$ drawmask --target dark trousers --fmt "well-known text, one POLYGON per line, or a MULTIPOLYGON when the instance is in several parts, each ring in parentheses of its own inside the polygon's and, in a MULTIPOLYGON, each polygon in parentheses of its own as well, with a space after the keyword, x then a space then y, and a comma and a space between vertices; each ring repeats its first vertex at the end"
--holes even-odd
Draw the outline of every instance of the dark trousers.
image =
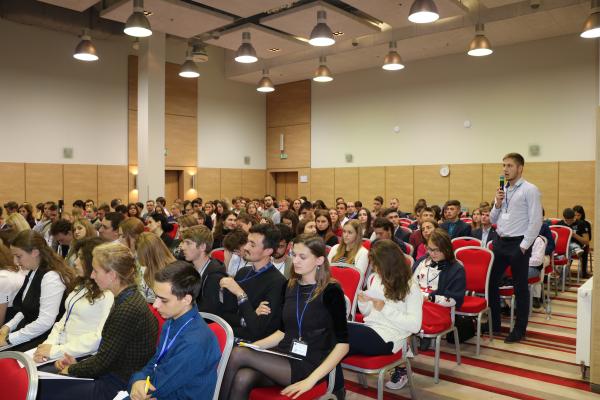
POLYGON ((111 400, 116 396, 119 391, 127 390, 127 383, 116 376, 112 374, 106 374, 94 380, 80 380, 40 379, 38 389, 37 400, 67 400, 71 399, 76 400, 82 399, 91 400, 111 400))
POLYGON ((491 309, 493 330, 497 332, 501 330, 501 318, 499 288, 504 272, 509 265, 513 276, 513 284, 516 302, 516 321, 514 329, 517 333, 525 334, 528 322, 529 306, 529 302, 528 279, 529 259, 531 255, 531 247, 523 254, 520 247, 521 240, 503 240, 499 238, 493 241, 494 260, 490 276, 488 289, 489 297, 489 305, 491 309))

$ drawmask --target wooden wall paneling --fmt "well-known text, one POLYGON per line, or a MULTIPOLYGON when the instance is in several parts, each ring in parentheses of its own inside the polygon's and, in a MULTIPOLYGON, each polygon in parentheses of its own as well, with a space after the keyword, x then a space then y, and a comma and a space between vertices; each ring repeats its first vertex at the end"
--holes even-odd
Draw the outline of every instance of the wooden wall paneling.
POLYGON ((221 198, 227 200, 231 205, 231 199, 238 196, 242 193, 242 169, 230 169, 222 168, 221 171, 221 198))
POLYGON ((138 57, 129 54, 128 59, 128 110, 137 110, 137 99, 138 77, 138 57))
POLYGON ((299 168, 298 171, 298 197, 305 196, 309 199, 311 199, 311 192, 310 188, 311 182, 311 172, 310 168, 299 168), (301 182, 300 180, 302 176, 307 176, 307 182, 301 182))
POLYGON ((274 196, 278 199, 285 198, 286 190, 286 176, 287 172, 277 172, 274 174, 275 178, 275 185, 274 196))
POLYGON ((97 202, 98 192, 98 165, 92 165, 65 164, 63 170, 65 210, 71 211, 73 202, 76 200, 83 200, 84 202, 88 199, 91 199, 97 202))
POLYGON ((558 207, 558 181, 559 177, 558 172, 558 162, 541 162, 537 163, 526 163, 524 168, 523 177, 528 181, 536 185, 540 191, 542 199, 542 203, 547 217, 559 216, 558 207))
MULTIPOLYGON (((413 181, 414 170, 414 166, 393 166, 389 167, 385 167, 385 196, 384 198, 389 205, 389 200, 394 197, 399 198, 399 206, 402 211, 409 212, 413 211, 416 200, 414 197, 414 179, 413 181)), ((363 205, 370 209, 372 206, 372 199, 360 199, 363 201, 363 205)))
POLYGON ((556 216, 562 217, 562 209, 576 205, 582 205, 586 213, 586 220, 593 223, 595 215, 595 161, 581 161, 579 162, 559 162, 559 175, 558 180, 559 184, 558 191, 558 208, 556 216))
POLYGON ((310 167, 311 153, 311 141, 310 124, 302 124, 300 125, 292 125, 270 128, 267 129, 267 169, 292 169, 310 167), (280 159, 280 134, 284 134, 284 146, 285 152, 289 157, 286 159, 280 159))
POLYGON ((386 182, 385 175, 385 167, 362 167, 358 169, 359 177, 359 185, 358 183, 359 192, 358 197, 354 199, 346 199, 346 201, 362 200, 363 205, 368 204, 370 205, 375 196, 384 196, 386 208, 389 203, 389 198, 385 197, 386 193, 385 186, 386 182))
POLYGON ((276 176, 277 172, 268 170, 266 172, 266 189, 265 194, 270 194, 275 195, 272 193, 276 193, 276 176))
POLYGON ((425 199, 430 206, 436 204, 442 206, 449 198, 449 177, 442 177, 439 172, 441 166, 437 165, 420 165, 414 167, 414 195, 415 201, 421 198, 425 199))
POLYGON ((51 201, 59 202, 57 201, 63 198, 63 164, 27 164, 25 166, 25 187, 26 201, 34 205, 40 202, 51 201))
POLYGON ((449 199, 455 199, 460 201, 462 206, 468 208, 469 212, 477 208, 481 202, 483 197, 482 193, 483 189, 483 164, 455 164, 450 166, 449 199))
POLYGON ((221 199, 221 170, 217 168, 197 168, 197 177, 196 181, 198 196, 202 198, 206 201, 210 200, 221 199))
MULTIPOLYGON (((351 168, 335 168, 334 191, 335 198, 342 197, 346 200, 358 200, 359 193, 358 189, 359 181, 359 177, 358 168, 351 168)), ((325 203, 330 207, 334 205, 334 203, 325 203)))
MULTIPOLYGON (((0 205, 2 205, 9 201, 15 201, 20 204, 24 202, 26 198, 25 191, 25 163, 0 163, 0 176, 3 177, 0 181, 0 205)), ((35 204, 32 205, 35 209, 35 204)))
POLYGON ((167 150, 165 162, 165 166, 172 167, 180 167, 193 165, 197 165, 197 118, 166 114, 165 117, 165 146, 167 150))
POLYGON ((166 63, 165 68, 165 113, 175 115, 193 117, 197 117, 197 102, 198 80, 194 79, 183 78, 178 75, 181 67, 180 64, 166 63))
POLYGON ((266 103, 267 117, 267 127, 273 127, 294 125, 301 124, 310 124, 311 112, 311 80, 300 81, 279 85, 278 84, 275 91, 267 95, 266 103))
POLYGON ((285 172, 285 198, 294 199, 298 197, 298 172, 295 171, 291 172, 285 172))
POLYGON ((165 173, 165 183, 164 196, 168 207, 173 204, 176 199, 179 198, 182 193, 182 188, 180 188, 181 181, 180 176, 184 171, 178 170, 166 170, 165 173))
POLYGON ((128 164, 133 165, 137 165, 138 161, 137 150, 137 128, 138 124, 137 117, 137 111, 133 110, 129 110, 128 113, 128 164))
POLYGON ((500 163, 495 163, 491 164, 482 164, 482 201, 486 201, 492 204, 495 197, 496 192, 499 186, 500 177, 503 173, 502 164, 500 163))
POLYGON ((266 171, 259 169, 242 169, 242 189, 240 194, 245 197, 252 198, 262 198, 266 193, 266 171))
POLYGON ((310 170, 311 180, 310 187, 311 195, 310 200, 314 202, 314 201, 319 199, 325 202, 329 206, 333 205, 336 196, 334 194, 334 185, 335 173, 333 168, 318 168, 310 170))
POLYGON ((98 165, 98 204, 105 203, 109 204, 112 199, 119 198, 124 202, 128 199, 129 185, 129 166, 113 165, 98 165))

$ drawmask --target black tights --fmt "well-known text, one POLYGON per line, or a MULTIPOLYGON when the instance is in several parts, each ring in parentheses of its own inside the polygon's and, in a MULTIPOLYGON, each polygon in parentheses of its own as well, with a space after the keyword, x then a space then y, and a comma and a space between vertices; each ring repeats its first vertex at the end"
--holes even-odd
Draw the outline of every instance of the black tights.
POLYGON ((284 357, 260 352, 247 348, 235 347, 230 356, 222 383, 219 396, 219 400, 226 400, 230 399, 235 400, 247 399, 252 389, 259 386, 270 386, 277 385, 285 387, 291 384, 291 367, 289 361, 284 357))

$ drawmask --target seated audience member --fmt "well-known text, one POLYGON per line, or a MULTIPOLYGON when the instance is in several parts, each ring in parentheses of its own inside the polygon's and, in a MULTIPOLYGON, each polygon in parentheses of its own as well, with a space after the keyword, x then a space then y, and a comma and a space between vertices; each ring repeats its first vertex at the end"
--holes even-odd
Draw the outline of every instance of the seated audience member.
POLYGON ((386 209, 383 213, 383 217, 388 219, 393 225, 393 236, 402 241, 408 243, 410 237, 410 233, 401 228, 400 223, 400 217, 399 212, 395 209, 386 209))
POLYGON ((320 200, 315 200, 313 203, 313 208, 315 211, 320 210, 326 210, 328 209, 324 201, 320 200))
POLYGON ((328 210, 317 210, 315 213, 315 219, 316 231, 319 236, 323 239, 327 246, 331 247, 338 244, 338 238, 334 233, 332 229, 332 222, 328 210))
POLYGON ((155 234, 151 232, 142 232, 139 236, 136 242, 135 252, 137 261, 139 265, 139 289, 148 304, 155 302, 154 283, 154 278, 155 274, 167 265, 177 260, 175 258, 162 240, 155 234))
POLYGON ((278 212, 279 211, 281 215, 281 213, 289 210, 290 205, 290 201, 287 199, 281 199, 279 202, 278 212))
POLYGON ((331 221, 332 226, 332 230, 336 237, 341 238, 342 234, 342 226, 337 211, 332 208, 328 210, 331 221))
MULTIPOLYGON (((167 248, 171 249, 173 246, 173 239, 169 233, 174 229, 173 225, 168 222, 166 215, 156 212, 147 217, 147 226, 149 231, 159 237, 163 241, 167 248)), ((159 207, 155 207, 156 210, 159 207)))
MULTIPOLYGON (((248 202, 246 207, 246 211, 245 213, 250 217, 251 217, 254 222, 255 223, 259 223, 260 217, 257 206, 254 202, 248 202)), ((283 212, 279 214, 283 215, 283 212)))
POLYGON ((232 352, 223 381, 220 394, 220 400, 247 399, 250 392, 255 386, 274 385, 285 386, 281 393, 294 398, 309 390, 337 366, 348 351, 348 333, 345 312, 344 294, 339 284, 332 280, 325 254, 325 245, 321 238, 315 235, 299 235, 294 244, 294 271, 285 291, 282 320, 282 325, 269 336, 253 343, 260 348, 271 349, 292 355, 295 359, 273 354, 269 354, 242 347, 236 347, 232 352))
POLYGON ((14 213, 18 213, 19 206, 17 202, 13 201, 8 201, 8 202, 4 204, 4 208, 8 216, 14 213))
POLYGON ((44 203, 44 211, 42 219, 33 229, 42 235, 50 247, 54 248, 57 246, 53 242, 52 237, 50 234, 50 228, 52 223, 58 220, 58 205, 51 201, 44 203))
POLYGON ((175 223, 179 217, 183 216, 183 208, 182 204, 178 203, 175 203, 171 205, 170 210, 171 215, 169 216, 168 221, 170 223, 175 223))
POLYGON ((85 218, 76 219, 73 223, 73 237, 75 241, 82 240, 86 238, 90 238, 97 237, 98 233, 89 220, 85 218))
MULTIPOLYGON (((416 222, 416 226, 409 238, 409 245, 410 243, 415 251, 414 257, 416 255, 416 251, 419 247, 419 245, 423 243, 423 236, 419 230, 422 222, 427 221, 435 221, 435 214, 433 210, 429 207, 424 207, 419 211, 419 215, 416 222)), ((437 226, 437 220, 436 222, 436 228, 437 226)))
POLYGON ((234 278, 229 277, 221 279, 220 283, 224 296, 235 296, 237 300, 237 306, 235 312, 227 312, 219 311, 219 315, 223 317, 232 327, 237 337, 253 341, 266 336, 276 331, 280 323, 281 313, 282 295, 286 280, 274 267, 271 261, 271 257, 279 245, 280 239, 279 230, 272 225, 261 224, 253 226, 248 237, 248 242, 244 248, 244 259, 252 265, 240 269, 234 278), (262 305, 267 306, 271 311, 267 314, 257 315, 257 308, 262 305))
POLYGON ((223 240, 226 235, 233 230, 237 228, 237 217, 233 212, 229 211, 224 211, 221 216, 221 220, 218 220, 214 233, 214 239, 213 248, 219 248, 223 247, 223 240))
MULTIPOLYGON (((123 215, 124 219, 130 218, 129 217, 129 215, 127 206, 123 204, 120 204, 115 207, 115 212, 120 214, 123 215)), ((63 216, 64 218, 64 214, 63 212, 63 216)))
POLYGON ((272 196, 268 194, 264 196, 264 202, 265 206, 262 212, 262 217, 270 218, 274 224, 280 223, 280 215, 279 211, 275 207, 275 200, 272 196))
POLYGON ((290 278, 292 270, 292 258, 289 254, 289 247, 295 236, 292 230, 285 224, 282 223, 275 226, 280 231, 280 238, 279 245, 273 254, 272 258, 272 262, 274 266, 286 279, 290 278))
POLYGON ((473 232, 473 230, 481 228, 481 208, 476 208, 473 212, 471 216, 472 221, 471 224, 471 229, 473 232))
POLYGON ((125 219, 123 215, 115 212, 111 212, 106 214, 101 223, 99 230, 99 235, 106 241, 111 242, 115 242, 119 240, 119 226, 125 219))
POLYGON ((137 242, 141 234, 144 233, 144 224, 140 219, 136 218, 130 218, 123 221, 119 226, 118 230, 120 239, 119 240, 122 244, 126 245, 134 253, 136 249, 137 242))
POLYGON ((20 232, 13 240, 10 247, 16 264, 22 269, 28 272, 23 284, 15 296, 4 325, 0 329, 0 346, 11 345, 11 351, 25 351, 35 347, 45 340, 54 323, 60 317, 64 311, 63 303, 66 296, 72 289, 75 277, 73 270, 65 264, 63 259, 50 248, 40 234, 31 230, 20 232))
MULTIPOLYGON (((532 249, 531 255, 529 261, 528 279, 539 277, 544 266, 546 242, 539 235, 535 240, 532 249)), ((531 285, 530 290, 532 290, 533 300, 532 306, 537 309, 541 307, 542 303, 542 282, 531 285)))
POLYGON ((110 206, 105 203, 100 204, 97 209, 96 220, 91 222, 96 230, 99 232, 102 225, 102 222, 107 214, 110 213, 110 206))
MULTIPOLYGON (((201 285, 195 298, 197 306, 200 311, 218 314, 219 310, 224 308, 224 298, 221 293, 220 280, 228 276, 225 267, 218 261, 209 257, 209 254, 212 248, 213 236, 209 229, 204 226, 197 226, 187 229, 182 236, 182 248, 185 256, 185 260, 193 264, 194 269, 200 274, 201 285)), ((231 305, 227 308, 232 309, 231 305)))
POLYGON ((300 209, 299 220, 301 221, 307 219, 314 219, 314 212, 313 208, 312 203, 306 201, 301 204, 300 209))
POLYGON ((481 219, 480 228, 475 229, 471 231, 471 236, 477 239, 481 240, 481 246, 486 247, 489 242, 493 242, 498 236, 491 222, 490 217, 490 208, 484 208, 479 211, 481 211, 481 219))
POLYGON ((66 263, 71 267, 75 266, 74 265, 74 258, 71 251, 71 254, 69 250, 74 238, 73 233, 73 224, 65 219, 60 219, 52 223, 50 230, 50 234, 53 238, 53 242, 58 244, 57 248, 57 252, 61 257, 65 258, 66 263))
POLYGON ((236 228, 225 236, 223 241, 224 253, 224 263, 228 275, 234 277, 240 269, 246 266, 246 262, 243 256, 244 249, 248 241, 248 233, 238 228, 236 228))
POLYGON ((217 380, 217 365, 221 357, 221 353, 216 337, 199 314, 195 302, 202 284, 197 272, 188 264, 182 261, 178 261, 167 266, 155 275, 157 298, 153 306, 165 320, 159 342, 154 355, 143 368, 132 375, 128 385, 131 400, 144 400, 149 398, 164 399, 181 399, 212 398, 217 380), (146 391, 146 381, 148 377, 150 383, 148 393, 146 391))
POLYGON ((302 202, 300 199, 296 199, 292 202, 291 206, 291 210, 295 212, 298 215, 300 215, 300 209, 302 202))
POLYGON ((136 204, 134 203, 129 203, 127 207, 127 218, 141 218, 138 213, 138 209, 136 204))
POLYGON ((427 243, 433 231, 438 228, 437 222, 433 220, 425 220, 421 222, 420 229, 417 231, 421 237, 420 242, 418 246, 415 251, 415 255, 414 256, 415 260, 419 260, 427 254, 427 243))
POLYGON ((297 229, 297 235, 299 235, 305 233, 315 234, 317 233, 316 224, 314 220, 315 219, 309 218, 308 217, 303 219, 299 222, 297 229))
POLYGON ((156 206, 161 208, 163 210, 162 213, 163 214, 168 218, 170 215, 170 213, 167 208, 166 204, 166 200, 164 197, 160 196, 161 197, 157 197, 155 201, 156 202, 156 206))
POLYGON ((347 209, 346 215, 348 219, 357 219, 358 210, 355 203, 356 202, 350 201, 346 203, 347 209))
POLYGON ((364 208, 360 208, 357 215, 357 220, 359 221, 363 233, 362 238, 370 240, 373 234, 373 230, 372 223, 373 219, 371 213, 368 209, 364 208))
POLYGON ((19 213, 15 212, 15 213, 10 214, 5 218, 4 223, 8 225, 12 225, 19 232, 25 230, 29 230, 31 229, 30 225, 25 218, 19 213))
POLYGON ((471 226, 463 221, 460 220, 459 217, 461 209, 461 203, 457 200, 449 200, 445 205, 446 213, 444 214, 445 220, 441 225, 440 223, 440 228, 447 231, 451 239, 458 237, 471 236, 471 226))
POLYGON ((345 199, 342 197, 337 197, 335 200, 335 204, 337 205, 339 203, 345 203, 345 199))
POLYGON ((31 204, 27 203, 24 203, 19 206, 18 212, 26 219, 31 229, 35 226, 36 222, 33 213, 33 208, 31 204))
POLYGON ((396 236, 393 235, 394 226, 391 221, 384 217, 379 217, 374 220, 373 225, 374 232, 372 238, 373 241, 380 240, 391 240, 395 242, 401 249, 406 255, 407 250, 405 243, 396 236))
MULTIPOLYGON (((412 334, 418 333, 421 327, 422 309, 423 299, 417 283, 412 277, 412 271, 399 247, 390 240, 381 240, 373 243, 369 255, 373 268, 373 275, 368 281, 368 288, 371 293, 378 293, 378 298, 369 297, 365 292, 360 292, 358 296, 358 307, 364 318, 364 324, 348 324, 350 350, 348 354, 360 354, 373 356, 393 354, 405 348, 407 338, 412 334)), ((396 368, 390 381, 386 386, 390 389, 400 389, 407 383, 406 368, 396 368)))
POLYGON ((328 255, 328 259, 329 263, 345 263, 354 265, 363 275, 366 273, 368 266, 368 250, 362 246, 362 229, 359 220, 350 220, 344 225, 342 239, 340 243, 332 247, 328 255))
POLYGON ((422 211, 428 206, 420 205, 416 205, 414 209, 414 213, 413 213, 415 221, 408 226, 412 231, 418 230, 420 222, 421 222, 421 217, 422 211))
POLYGON ((432 205, 431 208, 434 211, 435 215, 435 219, 438 224, 442 221, 442 212, 441 208, 437 205, 432 205))
POLYGON ((572 231, 571 241, 569 244, 569 250, 571 255, 581 256, 584 251, 584 247, 588 246, 590 242, 590 233, 583 221, 576 219, 574 210, 570 208, 566 208, 563 212, 563 220, 559 221, 559 225, 570 227, 572 231))
POLYGON ((21 271, 19 267, 14 264, 13 257, 9 248, 0 242, 0 327, 4 324, 8 308, 12 307, 14 298, 21 287, 25 278, 26 271, 21 271))
POLYGON ((242 229, 248 233, 251 227, 256 224, 254 218, 249 215, 245 213, 242 213, 237 216, 237 220, 236 221, 237 227, 242 229))
POLYGON ((282 213, 281 214, 281 223, 282 223, 288 226, 294 233, 297 232, 297 227, 299 223, 299 219, 297 214, 293 211, 289 210, 282 213))
POLYGON ((338 218, 340 222, 340 225, 343 226, 349 219, 346 214, 347 212, 347 208, 346 203, 342 202, 336 204, 336 210, 338 214, 338 218))
POLYGON ((102 339, 96 354, 79 362, 68 353, 54 364, 60 374, 83 378, 93 378, 93 380, 41 380, 38 390, 38 398, 42 400, 51 399, 113 399, 118 392, 127 389, 127 383, 132 373, 140 369, 150 360, 156 349, 158 323, 139 291, 135 282, 136 273, 134 256, 127 247, 119 243, 105 243, 93 249, 92 277, 100 289, 111 291, 114 297, 114 304, 105 322, 102 332, 102 339))
MULTIPOLYGON (((575 219, 583 223, 585 231, 589 232, 589 239, 591 243, 592 237, 592 230, 590 222, 586 221, 586 216, 584 208, 580 205, 574 205, 573 209, 575 213, 575 219)), ((588 261, 590 248, 589 244, 586 246, 584 246, 584 252, 580 258, 582 278, 588 278, 587 267, 588 261)), ((550 254, 554 249, 554 245, 549 253, 548 248, 551 245, 549 240, 546 251, 546 255, 550 254)))
POLYGON ((372 215, 373 219, 384 216, 383 215, 383 207, 384 201, 382 196, 376 196, 373 200, 373 206, 372 215))
POLYGON ((101 290, 95 281, 91 279, 92 267, 92 253, 94 248, 104 243, 103 239, 97 237, 84 239, 76 242, 74 246, 74 252, 76 256, 74 268, 77 276, 74 289, 68 296, 64 304, 66 311, 58 322, 53 327, 47 339, 37 347, 33 357, 35 362, 40 363, 53 359, 62 358, 65 353, 76 358, 96 352, 100 343, 103 326, 113 304, 113 292, 101 290))

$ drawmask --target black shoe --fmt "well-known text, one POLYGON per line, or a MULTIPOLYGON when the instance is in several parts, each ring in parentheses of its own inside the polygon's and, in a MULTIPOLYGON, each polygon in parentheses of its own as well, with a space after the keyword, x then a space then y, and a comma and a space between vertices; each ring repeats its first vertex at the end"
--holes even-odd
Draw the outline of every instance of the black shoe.
POLYGON ((344 387, 341 388, 333 391, 332 394, 335 395, 337 400, 345 400, 346 392, 344 387))
POLYGON ((504 342, 507 343, 517 343, 524 339, 525 337, 525 335, 519 333, 514 330, 505 338, 504 342))
POLYGON ((502 307, 501 310, 501 314, 505 316, 510 316, 510 307, 502 307))
POLYGON ((538 309, 542 307, 542 304, 539 298, 534 297, 533 300, 533 308, 538 309))
MULTIPOLYGON (((482 323, 481 326, 481 330, 482 334, 490 333, 489 332, 489 327, 488 323, 482 323)), ((494 336, 501 336, 499 335, 503 332, 500 329, 499 330, 495 330, 492 332, 494 336)))

